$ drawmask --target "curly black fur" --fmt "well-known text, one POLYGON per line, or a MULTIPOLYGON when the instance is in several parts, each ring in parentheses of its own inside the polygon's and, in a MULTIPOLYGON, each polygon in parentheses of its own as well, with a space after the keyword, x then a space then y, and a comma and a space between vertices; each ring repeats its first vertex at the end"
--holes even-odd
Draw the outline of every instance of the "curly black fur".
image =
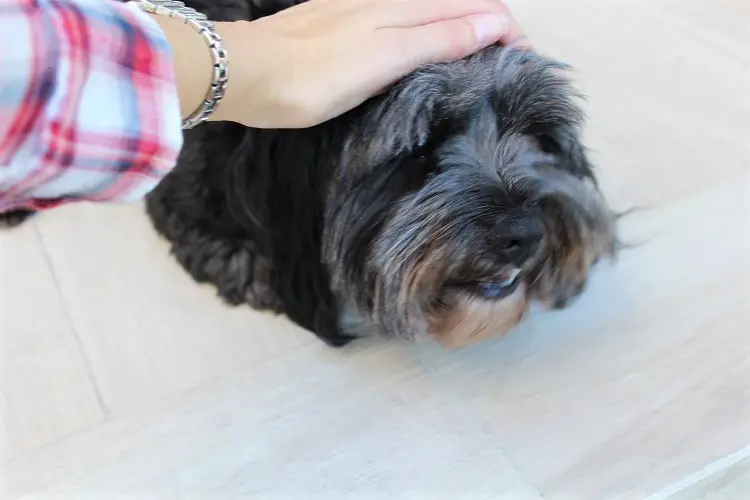
POLYGON ((0 228, 14 228, 24 223, 36 213, 34 210, 24 209, 18 209, 0 213, 0 228))
MULTIPOLYGON (((610 248, 613 221, 597 191, 592 170, 578 136, 583 118, 561 64, 529 52, 493 46, 463 61, 426 67, 405 79, 389 92, 332 121, 305 130, 260 130, 229 123, 205 124, 187 132, 178 165, 147 198, 147 209, 156 229, 170 241, 174 255, 196 281, 213 283, 225 301, 283 313, 331 345, 342 346, 364 328, 345 326, 347 316, 382 334, 412 336, 428 330, 441 309, 464 297, 485 301, 478 287, 513 267, 521 269, 534 297, 562 304, 582 291, 590 265, 610 248)), ((216 20, 257 19, 299 2, 276 0, 188 1, 216 20)))

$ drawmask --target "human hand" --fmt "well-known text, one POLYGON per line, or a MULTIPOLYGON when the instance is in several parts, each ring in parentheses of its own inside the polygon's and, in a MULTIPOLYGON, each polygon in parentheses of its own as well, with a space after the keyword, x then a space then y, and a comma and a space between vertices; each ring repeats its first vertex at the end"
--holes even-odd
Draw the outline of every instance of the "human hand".
POLYGON ((424 64, 460 59, 494 43, 527 45, 525 37, 502 0, 311 0, 254 22, 217 23, 230 56, 230 81, 225 98, 212 119, 234 121, 259 128, 301 128, 321 123, 355 107, 424 64))

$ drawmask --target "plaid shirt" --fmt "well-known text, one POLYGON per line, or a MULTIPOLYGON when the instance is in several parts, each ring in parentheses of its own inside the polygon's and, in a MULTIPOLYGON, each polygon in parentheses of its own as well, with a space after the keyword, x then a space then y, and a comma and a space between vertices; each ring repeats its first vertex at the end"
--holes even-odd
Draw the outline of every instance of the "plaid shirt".
POLYGON ((134 5, 108 0, 0 0, 0 213, 15 208, 43 209, 73 200, 110 201, 130 201, 143 196, 173 167, 182 144, 181 118, 169 47, 158 25, 134 5))

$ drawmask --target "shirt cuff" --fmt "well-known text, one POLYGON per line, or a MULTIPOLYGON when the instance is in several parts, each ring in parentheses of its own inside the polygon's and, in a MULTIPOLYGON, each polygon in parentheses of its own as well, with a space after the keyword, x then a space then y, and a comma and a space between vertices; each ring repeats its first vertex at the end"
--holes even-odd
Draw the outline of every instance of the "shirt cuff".
POLYGON ((127 202, 140 198, 152 189, 175 166, 183 141, 180 109, 170 46, 158 23, 134 4, 96 0, 18 2, 15 13, 18 23, 3 23, 13 27, 0 36, 0 67, 5 87, 9 81, 13 91, 0 104, 0 152, 0 212, 20 206, 44 208, 75 200, 127 202), (15 40, 12 50, 4 41, 15 40))

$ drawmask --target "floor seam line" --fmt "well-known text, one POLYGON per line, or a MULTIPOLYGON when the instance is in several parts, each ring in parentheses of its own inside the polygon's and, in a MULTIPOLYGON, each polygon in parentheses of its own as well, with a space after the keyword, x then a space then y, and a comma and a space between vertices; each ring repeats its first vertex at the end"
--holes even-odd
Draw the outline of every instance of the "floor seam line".
POLYGON ((438 384, 444 377, 416 346, 411 346, 414 355, 423 368, 430 376, 426 377, 429 380, 434 380, 437 386, 439 391, 447 397, 471 408, 476 418, 480 432, 497 443, 501 450, 503 456, 514 472, 518 477, 526 481, 538 496, 540 500, 547 498, 528 474, 523 471, 521 467, 514 459, 511 454, 503 444, 501 438, 492 429, 483 418, 480 418, 475 406, 449 384, 438 384))
POLYGON ((88 378, 89 378, 95 397, 104 417, 104 422, 111 419, 112 412, 105 399, 90 358, 81 338, 68 302, 63 291, 52 257, 46 245, 44 238, 40 229, 36 223, 38 221, 33 221, 33 229, 42 254, 51 276, 53 284, 62 306, 63 311, 63 315, 74 339, 79 352, 88 378))
POLYGON ((700 469, 671 484, 665 488, 649 496, 644 500, 665 500, 685 490, 718 473, 723 471, 745 459, 750 458, 750 444, 736 451, 712 462, 700 469))

